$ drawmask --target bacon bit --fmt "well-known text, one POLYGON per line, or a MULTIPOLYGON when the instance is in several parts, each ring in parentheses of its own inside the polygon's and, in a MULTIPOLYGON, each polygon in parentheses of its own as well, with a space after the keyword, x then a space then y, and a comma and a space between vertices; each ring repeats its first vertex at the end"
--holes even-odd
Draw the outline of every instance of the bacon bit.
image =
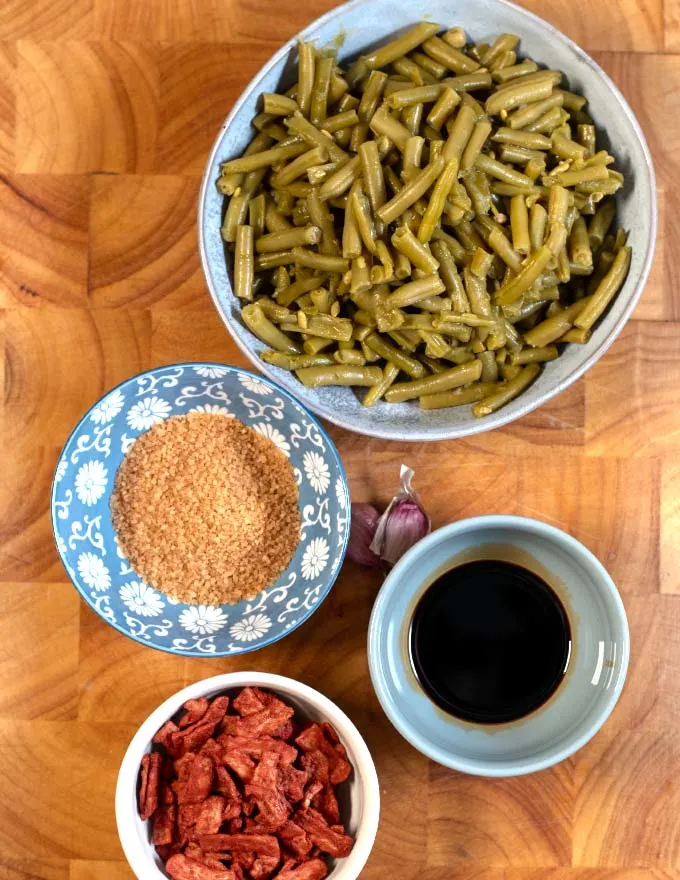
POLYGON ((330 827, 322 815, 315 810, 311 808, 305 812, 298 811, 292 819, 307 832, 313 843, 323 852, 337 858, 346 857, 352 849, 353 841, 351 837, 330 827))
POLYGON ((194 860, 188 858, 182 854, 172 855, 165 865, 168 874, 174 880, 236 880, 234 872, 223 867, 220 869, 209 867, 194 860))
POLYGON ((324 861, 318 858, 314 858, 296 867, 296 863, 293 861, 286 862, 282 870, 276 876, 275 880, 322 880, 327 876, 328 869, 324 861))
POLYGON ((161 753, 153 752, 143 756, 141 764, 141 777, 139 795, 139 809, 141 820, 149 820, 155 812, 158 805, 160 786, 160 773, 162 758, 161 753))
POLYGON ((202 697, 197 699, 188 700, 183 706, 185 713, 178 722, 179 728, 184 728, 201 720, 206 713, 210 705, 207 698, 202 697))

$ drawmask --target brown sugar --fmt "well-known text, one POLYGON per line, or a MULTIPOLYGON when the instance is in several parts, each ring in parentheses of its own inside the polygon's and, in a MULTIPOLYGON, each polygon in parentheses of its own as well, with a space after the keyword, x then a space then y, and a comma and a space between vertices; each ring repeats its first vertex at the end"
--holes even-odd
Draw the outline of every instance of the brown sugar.
POLYGON ((150 585, 180 601, 195 604, 219 605, 253 598, 285 570, 299 542, 300 524, 297 483, 288 458, 269 440, 236 419, 216 414, 193 413, 167 419, 140 436, 129 450, 117 473, 111 503, 113 522, 123 551, 140 577, 150 585))

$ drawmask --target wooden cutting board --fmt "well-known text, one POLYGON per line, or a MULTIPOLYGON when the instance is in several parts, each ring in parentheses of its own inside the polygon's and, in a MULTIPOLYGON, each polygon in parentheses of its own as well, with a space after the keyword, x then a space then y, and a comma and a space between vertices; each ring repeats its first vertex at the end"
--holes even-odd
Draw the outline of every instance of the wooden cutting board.
POLYGON ((81 603, 56 558, 47 511, 49 485, 59 449, 82 412, 114 383, 152 366, 193 358, 245 363, 215 313, 200 271, 195 228, 196 195, 203 164, 218 126, 247 81, 282 42, 333 5, 332 0, 2 0, 0 7, 0 338, 4 347, 0 442, 0 880, 131 880, 116 834, 112 798, 120 758, 137 725, 162 699, 189 682, 220 672, 248 667, 293 675, 326 693, 354 717, 375 756, 383 793, 381 825, 365 880, 624 880, 680 878, 680 424, 680 224, 672 206, 680 176, 680 54, 680 0, 529 0, 528 5, 580 42, 612 76, 636 110, 654 152, 661 199, 660 235, 653 275, 633 319, 608 354, 579 382, 548 405, 508 428, 455 443, 401 445, 331 430, 348 469, 353 498, 386 504, 397 485, 399 464, 409 463, 435 525, 478 513, 505 512, 538 517, 572 532, 608 566, 623 595, 632 628, 633 658, 624 696, 604 730, 569 762, 529 778, 497 782, 466 777, 431 764, 402 740, 382 714, 369 683, 365 647, 366 625, 380 579, 348 563, 328 600, 309 623, 281 642, 244 660, 186 660, 145 649, 111 630, 81 603))

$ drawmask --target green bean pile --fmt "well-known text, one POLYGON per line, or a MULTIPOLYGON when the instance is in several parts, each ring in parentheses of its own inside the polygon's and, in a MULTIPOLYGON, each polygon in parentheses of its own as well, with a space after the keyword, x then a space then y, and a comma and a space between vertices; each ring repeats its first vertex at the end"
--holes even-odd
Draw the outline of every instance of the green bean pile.
POLYGON ((221 235, 234 252, 234 287, 246 326, 269 347, 260 355, 265 362, 294 372, 305 386, 345 385, 366 387, 363 405, 417 399, 424 410, 472 403, 475 416, 487 416, 523 392, 567 343, 587 344, 593 327, 624 283, 631 257, 623 229, 611 234, 615 213, 613 196, 624 182, 607 150, 598 149, 596 128, 585 110, 586 99, 563 89, 563 74, 517 57, 518 37, 504 33, 491 44, 468 44, 464 31, 456 27, 438 36, 439 25, 422 22, 394 41, 361 57, 344 74, 332 53, 300 42, 297 83, 284 94, 263 94, 263 111, 252 120, 257 133, 241 157, 224 163, 216 186, 228 199, 221 235))

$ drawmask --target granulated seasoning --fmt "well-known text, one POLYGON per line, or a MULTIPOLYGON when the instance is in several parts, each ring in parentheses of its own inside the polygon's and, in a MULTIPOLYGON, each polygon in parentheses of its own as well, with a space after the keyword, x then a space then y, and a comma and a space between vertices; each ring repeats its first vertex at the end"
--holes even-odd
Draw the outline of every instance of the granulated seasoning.
POLYGON ((250 599, 275 580, 288 565, 299 541, 300 529, 297 486, 292 467, 283 453, 270 441, 236 419, 216 414, 193 413, 168 419, 137 438, 118 470, 111 502, 113 523, 122 547, 132 566, 145 582, 184 603, 216 605, 250 599))

